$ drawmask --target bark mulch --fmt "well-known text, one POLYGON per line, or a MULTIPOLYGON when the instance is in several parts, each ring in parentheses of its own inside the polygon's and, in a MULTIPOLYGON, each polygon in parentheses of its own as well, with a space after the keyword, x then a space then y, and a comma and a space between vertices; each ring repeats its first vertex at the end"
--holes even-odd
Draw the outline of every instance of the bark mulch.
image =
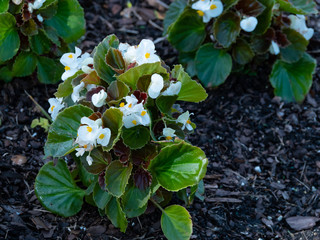
MULTIPOLYGON (((201 104, 184 104, 183 108, 194 113, 193 121, 197 124, 197 128, 189 140, 206 151, 209 161, 207 174, 204 180, 206 191, 204 201, 196 200, 189 209, 194 225, 192 239, 309 239, 320 239, 320 205, 319 200, 320 188, 320 74, 318 65, 312 88, 303 104, 284 103, 274 96, 267 80, 268 69, 257 69, 255 76, 234 75, 220 88, 208 91, 209 98, 201 104)), ((34 193, 33 186, 36 175, 42 165, 51 159, 43 159, 43 148, 46 138, 44 130, 38 127, 32 129, 30 125, 33 119, 42 116, 23 90, 27 90, 46 110, 49 106, 47 100, 52 96, 57 86, 43 86, 32 78, 16 79, 11 84, 2 84, 0 91, 0 178, 0 239, 164 239, 160 226, 160 213, 158 212, 132 219, 125 234, 114 228, 108 219, 99 216, 98 211, 87 203, 75 217, 62 218, 48 212, 39 203, 34 193)), ((125 1, 116 0, 104 1, 100 0, 92 1, 80 0, 86 12, 87 32, 80 46, 85 50, 91 50, 108 34, 115 33, 121 41, 137 44, 143 38, 150 38, 156 41, 156 48, 160 56, 170 65, 177 62, 177 53, 161 35, 162 18, 166 5, 171 1, 132 1, 134 8, 125 11, 125 1)), ((317 30, 308 51, 320 61, 320 34, 317 30)), ((314 27, 319 29, 320 23, 319 18, 311 18, 309 22, 314 27)))

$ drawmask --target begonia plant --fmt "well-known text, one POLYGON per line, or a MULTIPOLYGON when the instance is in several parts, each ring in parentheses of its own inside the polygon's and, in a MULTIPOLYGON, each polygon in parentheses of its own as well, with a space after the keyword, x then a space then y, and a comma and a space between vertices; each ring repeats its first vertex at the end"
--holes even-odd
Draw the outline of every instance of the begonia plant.
MULTIPOLYGON (((191 0, 175 0, 170 6, 164 21, 164 32, 167 36, 169 41, 179 52, 179 59, 191 76, 198 76, 199 80, 207 87, 216 87, 224 83, 231 72, 251 72, 260 65, 272 68, 269 79, 275 94, 284 100, 302 102, 309 91, 312 84, 312 78, 316 65, 316 61, 306 51, 308 43, 314 32, 313 28, 308 28, 306 24, 306 16, 317 13, 316 4, 313 0, 191 0)), ((268 68, 264 69, 269 72, 268 68)))
POLYGON ((174 192, 189 205, 195 196, 201 197, 203 186, 202 179, 205 175, 208 162, 204 152, 200 148, 193 146, 187 141, 186 136, 194 131, 196 125, 192 122, 193 114, 183 110, 176 101, 197 102, 203 101, 208 95, 200 84, 190 78, 181 65, 175 65, 172 70, 156 55, 155 44, 150 40, 144 39, 136 46, 120 43, 115 35, 109 35, 94 49, 92 57, 78 49, 73 53, 67 53, 62 56, 61 61, 65 68, 62 78, 63 82, 59 86, 54 98, 49 99, 49 111, 53 120, 44 150, 46 157, 58 158, 56 164, 49 162, 41 168, 35 182, 35 192, 42 205, 52 212, 65 217, 72 216, 80 211, 84 199, 90 204, 98 207, 100 214, 108 217, 115 226, 125 233, 128 223, 127 218, 136 217, 157 207, 162 211, 161 226, 167 239, 189 239, 192 232, 192 224, 190 215, 184 207, 177 205, 166 207, 174 192), (77 166, 70 172, 63 157, 70 153, 77 166))
POLYGON ((67 51, 70 51, 74 44, 85 32, 85 23, 83 10, 77 0, 0 0, 0 80, 8 82, 14 77, 23 77, 31 75, 37 68, 37 77, 40 82, 45 83, 54 83, 60 80, 63 69, 57 58, 67 51))

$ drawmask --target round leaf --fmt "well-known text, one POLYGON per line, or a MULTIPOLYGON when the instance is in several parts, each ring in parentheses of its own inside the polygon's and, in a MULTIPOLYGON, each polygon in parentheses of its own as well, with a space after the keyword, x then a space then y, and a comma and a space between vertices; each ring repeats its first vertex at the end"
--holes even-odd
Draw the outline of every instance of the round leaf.
POLYGON ((68 43, 78 40, 85 32, 85 24, 84 13, 82 8, 77 0, 59 0, 58 5, 57 14, 50 19, 46 21, 46 25, 50 26, 56 29, 59 35, 68 43))
POLYGON ((283 100, 291 102, 293 101, 302 102, 309 91, 312 84, 312 75, 315 69, 316 65, 316 61, 309 55, 306 52, 299 61, 292 63, 288 63, 281 60, 277 60, 273 67, 270 77, 270 81, 272 85, 275 89, 274 91, 275 95, 280 96, 283 100))
POLYGON ((163 148, 160 152, 151 162, 149 166, 149 170, 153 173, 152 174, 158 181, 161 186, 170 191, 178 191, 189 186, 192 186, 196 184, 203 178, 205 174, 208 161, 206 157, 204 152, 199 148, 186 143, 182 141, 181 143, 177 144, 173 144, 163 148))
POLYGON ((128 224, 126 217, 122 209, 118 198, 112 197, 110 201, 108 203, 106 207, 105 212, 108 217, 114 226, 119 227, 121 232, 125 232, 128 224))
POLYGON ((74 140, 77 136, 77 131, 80 125, 80 121, 82 117, 88 117, 94 112, 89 108, 82 105, 74 105, 64 110, 58 115, 56 119, 51 126, 49 132, 47 141, 45 145, 44 151, 46 156, 60 157, 65 155, 74 149, 74 140))
POLYGON ((52 45, 50 41, 46 35, 45 36, 44 30, 40 29, 39 28, 39 33, 36 35, 29 37, 30 46, 33 52, 37 53, 39 55, 49 52, 51 45, 52 45))
POLYGON ((14 17, 14 16, 9 13, 3 13, 1 14, 0 15, 0 61, 5 61, 10 59, 16 54, 18 50, 20 45, 20 41, 19 36, 16 29, 16 21, 14 17))
POLYGON ((80 157, 82 163, 85 169, 90 173, 94 174, 98 174, 104 170, 105 170, 108 165, 108 159, 110 162, 112 158, 111 157, 110 153, 106 152, 105 152, 100 148, 94 148, 90 153, 91 158, 92 156, 93 161, 91 165, 89 165, 86 159, 86 158, 88 155, 89 154, 84 154, 84 155, 80 157))
POLYGON ((265 6, 258 1, 256 0, 239 0, 235 8, 239 11, 244 15, 251 16, 257 16, 261 14, 265 8, 265 6))
POLYGON ((236 41, 237 36, 239 35, 240 29, 240 17, 236 14, 232 12, 228 12, 218 17, 214 24, 214 33, 215 37, 220 44, 225 48, 229 47, 232 43, 236 41))
POLYGON ((80 211, 83 203, 83 196, 85 195, 85 191, 76 186, 75 182, 73 180, 65 162, 60 159, 55 167, 52 161, 44 165, 40 170, 36 178, 35 183, 35 193, 42 205, 53 213, 66 217, 72 216, 80 211))
POLYGON ((202 46, 198 51, 196 57, 196 67, 200 81, 206 86, 218 86, 223 83, 231 72, 232 66, 232 58, 228 53, 221 49, 215 49, 213 44, 209 43, 202 46))
POLYGON ((168 39, 170 43, 174 46, 180 51, 186 52, 190 52, 194 51, 199 48, 201 44, 204 40, 206 36, 205 25, 202 20, 203 19, 198 16, 197 12, 191 9, 187 8, 181 15, 178 19, 170 28, 168 39))
POLYGON ((265 8, 263 12, 257 17, 258 23, 254 31, 255 34, 261 34, 265 33, 270 26, 271 24, 272 19, 273 7, 275 3, 275 0, 258 0, 265 8))
POLYGON ((108 108, 104 113, 102 117, 103 126, 106 128, 109 128, 111 132, 111 135, 109 143, 106 147, 103 147, 104 151, 107 151, 111 150, 115 143, 119 140, 121 132, 121 129, 123 125, 122 118, 123 114, 122 113, 119 109, 115 108, 108 108))
POLYGON ((185 66, 186 70, 187 73, 192 77, 196 76, 197 74, 195 67, 195 59, 196 51, 192 52, 187 52, 189 53, 181 52, 179 54, 179 62, 183 65, 185 66))
POLYGON ((168 30, 170 25, 176 21, 182 13, 187 5, 187 0, 176 0, 170 4, 168 11, 166 13, 165 18, 163 22, 164 28, 164 34, 166 34, 168 30))
POLYGON ((17 57, 13 66, 13 73, 15 76, 22 77, 32 74, 36 67, 37 62, 37 58, 32 52, 28 52, 22 51, 17 57))
POLYGON ((109 105, 114 103, 118 103, 121 99, 128 95, 128 94, 130 91, 129 87, 123 82, 121 81, 116 80, 111 83, 108 88, 107 91, 108 96, 107 101, 109 105))
POLYGON ((109 201, 111 200, 112 196, 106 191, 101 189, 101 188, 98 182, 97 182, 93 190, 93 199, 95 203, 100 209, 104 209, 109 201))
POLYGON ((162 214, 161 219, 161 227, 164 234, 168 239, 169 240, 186 240, 190 239, 192 232, 192 224, 191 217, 189 213, 184 207, 177 205, 172 205, 166 208, 165 208, 162 214))
POLYGON ((145 127, 140 125, 135 127, 129 128, 125 128, 125 126, 122 130, 122 137, 124 144, 131 148, 132 149, 139 149, 146 145, 149 141, 150 137, 150 133, 147 127, 145 127))
POLYGON ((114 161, 109 164, 109 165, 106 171, 105 176, 106 190, 107 188, 108 192, 114 196, 119 197, 125 192, 126 185, 128 184, 128 181, 131 174, 132 169, 132 165, 130 162, 128 166, 123 166, 123 164, 119 161, 114 161))
POLYGON ((232 53, 233 59, 237 62, 242 65, 244 65, 250 62, 254 56, 254 53, 251 48, 247 42, 241 39, 239 39, 232 47, 232 53))
POLYGON ((122 204, 125 210, 136 210, 145 206, 147 203, 150 197, 151 192, 150 187, 144 190, 141 190, 141 189, 137 187, 131 182, 129 185, 128 183, 125 193, 121 196, 122 204))
POLYGON ((315 14, 319 11, 316 10, 316 3, 312 0, 277 0, 277 2, 280 6, 280 10, 295 14, 302 14, 304 15, 315 14))
POLYGON ((62 64, 50 58, 42 56, 40 56, 39 58, 38 56, 37 67, 37 74, 38 80, 42 83, 49 84, 53 84, 59 81, 64 70, 62 64))
POLYGON ((177 95, 173 96, 164 96, 160 95, 156 100, 156 104, 158 108, 162 113, 166 114, 170 114, 172 105, 175 103, 178 97, 177 95))
POLYGON ((0 2, 0 13, 6 12, 8 10, 9 6, 9 0, 3 0, 1 1, 0 2))

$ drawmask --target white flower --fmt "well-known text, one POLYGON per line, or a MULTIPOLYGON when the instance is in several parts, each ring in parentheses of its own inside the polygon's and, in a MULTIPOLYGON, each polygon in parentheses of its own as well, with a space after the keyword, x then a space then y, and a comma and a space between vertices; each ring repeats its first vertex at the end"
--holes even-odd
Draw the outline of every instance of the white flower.
POLYGON ((87 144, 89 145, 85 145, 81 147, 77 148, 76 149, 77 153, 76 151, 76 156, 79 157, 79 156, 83 156, 83 154, 87 151, 91 151, 93 149, 93 145, 87 144))
POLYGON ((247 32, 253 32, 256 27, 258 23, 258 21, 256 17, 250 16, 250 17, 242 19, 240 23, 240 25, 241 29, 242 29, 247 32))
POLYGON ((150 118, 149 114, 147 112, 143 107, 143 104, 141 103, 134 106, 131 114, 127 115, 124 115, 123 120, 124 125, 126 128, 130 128, 138 125, 149 126, 151 121, 150 118))
POLYGON ((273 41, 271 41, 271 44, 269 49, 270 53, 274 55, 278 55, 280 53, 280 49, 277 43, 273 41))
POLYGON ((191 124, 190 117, 190 115, 188 111, 180 115, 176 121, 179 123, 182 123, 183 125, 181 129, 184 130, 186 127, 189 131, 193 130, 193 128, 191 124))
POLYGON ((81 69, 83 72, 88 74, 92 72, 93 71, 95 70, 90 67, 89 66, 89 65, 93 65, 93 59, 92 57, 88 57, 84 59, 81 64, 81 69))
POLYGON ((199 16, 203 17, 203 22, 206 23, 210 21, 210 19, 219 16, 223 11, 223 6, 222 2, 218 0, 219 1, 200 0, 193 4, 192 5, 192 9, 195 9, 199 15, 199 16))
POLYGON ((172 107, 175 111, 180 112, 180 113, 184 111, 183 110, 180 105, 181 104, 173 104, 172 107))
POLYGON ((163 134, 167 141, 168 140, 172 140, 176 135, 174 134, 175 132, 175 130, 171 128, 164 128, 163 130, 163 134))
POLYGON ((136 112, 135 108, 136 104, 137 106, 138 100, 132 93, 131 96, 126 96, 125 99, 127 103, 126 105, 124 102, 120 103, 120 110, 122 111, 124 115, 128 115, 132 113, 134 113, 136 112))
POLYGON ((76 144, 77 142, 80 146, 91 145, 96 146, 97 140, 98 137, 100 132, 100 128, 102 124, 102 120, 100 119, 95 120, 95 121, 90 119, 87 117, 83 117, 82 116, 81 121, 82 126, 79 127, 78 132, 78 136, 76 140, 76 144))
POLYGON ((82 82, 81 83, 73 88, 73 92, 71 96, 72 99, 74 103, 75 103, 84 98, 85 97, 80 97, 80 92, 85 88, 85 84, 86 83, 82 82))
POLYGON ((137 126, 138 124, 139 126, 141 121, 141 117, 140 117, 136 114, 129 114, 131 115, 124 116, 123 119, 124 126, 127 128, 131 128, 137 126))
POLYGON ((118 50, 122 53, 123 58, 125 61, 125 62, 129 64, 135 62, 136 60, 136 48, 135 46, 131 46, 127 43, 120 43, 119 46, 118 50))
MULTIPOLYGON (((160 58, 154 53, 156 52, 154 43, 150 40, 146 39, 143 39, 138 46, 135 51, 136 53, 136 61, 138 65, 141 65, 145 63, 150 63, 159 62, 160 60, 160 58)), ((130 47, 127 51, 127 55, 130 52, 130 47)), ((131 51, 134 52, 132 49, 131 51)))
POLYGON ((118 49, 119 51, 123 53, 127 51, 130 46, 128 43, 120 43, 118 49))
POLYGON ((161 94, 164 96, 171 96, 178 95, 181 89, 181 87, 182 83, 179 81, 175 83, 174 82, 170 82, 170 86, 161 94))
POLYGON ((291 21, 290 27, 298 32, 302 35, 303 35, 306 40, 310 40, 312 37, 314 33, 314 29, 310 28, 307 27, 306 23, 305 19, 306 20, 304 15, 290 15, 288 16, 291 21))
POLYGON ((154 99, 158 97, 160 94, 160 93, 164 86, 164 84, 162 76, 158 74, 153 74, 151 77, 151 82, 148 89, 148 93, 150 97, 154 99))
POLYGON ((37 18, 39 22, 43 22, 43 17, 39 14, 38 13, 37 18))
POLYGON ((23 0, 12 0, 13 3, 17 5, 20 5, 22 1, 23 0))
POLYGON ((52 120, 55 120, 60 110, 65 107, 64 103, 62 103, 63 98, 51 98, 47 101, 49 101, 50 106, 48 110, 49 113, 51 114, 52 120))
POLYGON ((108 128, 100 128, 99 131, 97 141, 97 143, 101 145, 102 146, 107 146, 109 143, 111 135, 111 130, 108 128))
POLYGON ((28 3, 28 10, 31 14, 33 11, 34 10, 41 8, 43 4, 46 0, 36 0, 32 3, 28 3))
POLYGON ((106 99, 108 96, 106 92, 102 89, 99 93, 93 94, 92 98, 92 102, 94 106, 99 107, 101 107, 106 104, 106 99))
POLYGON ((93 159, 89 154, 86 158, 86 160, 89 166, 91 166, 93 162, 93 159))

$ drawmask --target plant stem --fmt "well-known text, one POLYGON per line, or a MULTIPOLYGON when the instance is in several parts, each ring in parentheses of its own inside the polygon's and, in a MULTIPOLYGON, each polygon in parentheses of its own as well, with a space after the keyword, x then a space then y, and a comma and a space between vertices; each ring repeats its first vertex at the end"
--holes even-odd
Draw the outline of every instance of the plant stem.
POLYGON ((166 212, 164 210, 154 199, 150 198, 150 201, 156 206, 164 213, 166 212))
POLYGON ((52 124, 52 118, 50 116, 37 101, 25 90, 25 92, 28 96, 34 103, 45 116, 52 124))

